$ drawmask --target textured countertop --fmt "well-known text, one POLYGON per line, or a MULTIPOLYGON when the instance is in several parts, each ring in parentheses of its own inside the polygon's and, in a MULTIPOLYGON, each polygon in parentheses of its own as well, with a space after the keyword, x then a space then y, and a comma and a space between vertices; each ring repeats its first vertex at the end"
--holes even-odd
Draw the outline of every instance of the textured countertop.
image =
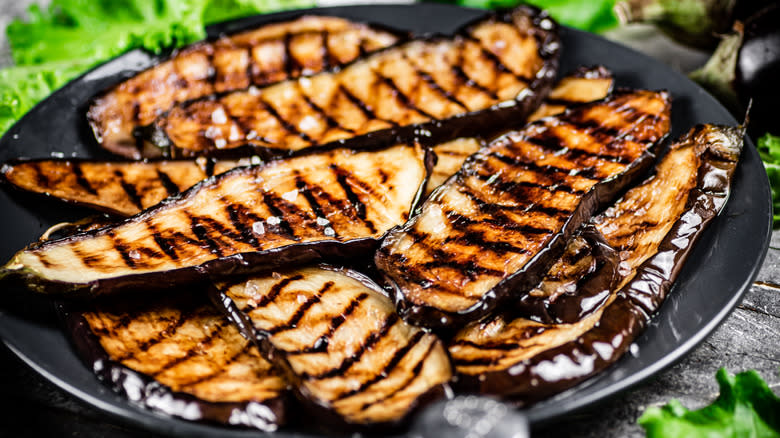
MULTIPOLYGON (((772 284, 780 282, 780 231, 775 231, 772 237, 769 252, 756 282, 751 288, 740 305, 712 335, 679 363, 636 388, 606 402, 594 410, 560 422, 544 430, 534 431, 534 436, 559 437, 640 437, 645 435, 635 421, 647 406, 664 403, 672 398, 678 398, 686 407, 697 408, 709 403, 717 396, 718 389, 714 376, 718 368, 725 367, 733 373, 748 369, 756 369, 777 393, 780 388, 780 288, 772 284)), ((111 417, 87 405, 50 383, 24 364, 2 344, 0 344, 0 386, 4 395, 0 399, 0 437, 52 436, 136 438, 154 436, 148 432, 126 427, 111 417)), ((680 71, 687 72, 702 64, 707 59, 705 54, 677 46, 648 27, 635 27, 614 32, 608 36, 651 55, 680 71)), ((20 15, 33 0, 0 0, 0 29, 4 29, 11 18, 20 15)), ((0 67, 10 64, 6 38, 0 39, 0 67)))

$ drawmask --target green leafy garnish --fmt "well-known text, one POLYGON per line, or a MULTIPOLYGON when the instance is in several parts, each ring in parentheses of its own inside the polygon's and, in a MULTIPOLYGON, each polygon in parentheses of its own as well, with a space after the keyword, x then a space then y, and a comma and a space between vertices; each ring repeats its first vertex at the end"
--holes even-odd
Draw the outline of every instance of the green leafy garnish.
POLYGON ((28 20, 15 20, 7 27, 6 32, 16 65, 0 71, 0 135, 38 102, 75 77, 97 64, 131 49, 142 47, 156 54, 167 48, 185 45, 204 38, 205 34, 204 26, 217 22, 275 10, 314 5, 314 0, 53 0, 48 9, 42 10, 36 5, 30 6, 28 20))
POLYGON ((768 176, 772 192, 774 227, 780 227, 780 137, 767 133, 758 140, 757 149, 762 160, 768 176))
POLYGON ((552 17, 562 24, 592 32, 602 32, 617 27, 620 23, 614 11, 615 0, 453 0, 456 4, 467 7, 491 9, 500 8, 510 8, 522 3, 528 3, 548 11, 552 17))
POLYGON ((673 400, 663 407, 649 407, 637 421, 645 430, 649 438, 780 438, 780 399, 775 395, 757 372, 751 370, 740 373, 735 376, 729 375, 723 367, 715 374, 720 388, 720 395, 711 405, 695 411, 687 410, 678 400, 673 400))

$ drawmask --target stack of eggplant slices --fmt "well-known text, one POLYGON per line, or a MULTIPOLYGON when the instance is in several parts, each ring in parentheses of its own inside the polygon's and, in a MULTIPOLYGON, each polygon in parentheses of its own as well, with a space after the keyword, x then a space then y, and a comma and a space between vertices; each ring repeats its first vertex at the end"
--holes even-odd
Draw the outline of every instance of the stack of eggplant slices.
POLYGON ((110 213, 59 226, 14 256, 0 271, 4 281, 22 282, 28 290, 57 297, 75 347, 101 380, 139 405, 186 419, 273 430, 284 426, 356 431, 403 426, 422 404, 457 393, 488 394, 522 407, 567 389, 608 367, 625 353, 663 301, 696 239, 725 204, 742 147, 743 127, 696 125, 656 160, 670 127, 671 96, 665 91, 614 89, 612 74, 602 66, 582 66, 556 81, 561 45, 556 22, 539 9, 523 6, 476 19, 452 35, 423 37, 334 17, 310 15, 195 44, 95 97, 86 115, 100 146, 122 157, 111 161, 50 159, 9 161, 3 168, 4 181, 16 187, 110 213))

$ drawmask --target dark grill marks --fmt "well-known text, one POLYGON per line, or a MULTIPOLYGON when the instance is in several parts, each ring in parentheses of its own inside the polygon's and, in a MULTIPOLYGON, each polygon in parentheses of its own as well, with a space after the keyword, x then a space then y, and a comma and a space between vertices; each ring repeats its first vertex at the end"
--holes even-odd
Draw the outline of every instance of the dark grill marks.
POLYGON ((206 159, 205 167, 204 171, 207 177, 212 177, 214 174, 215 167, 216 161, 215 159, 206 159))
POLYGON ((438 118, 428 113, 414 104, 411 99, 402 92, 391 78, 385 76, 381 73, 375 70, 371 71, 378 77, 381 82, 391 89, 392 93, 401 104, 406 107, 417 112, 430 120, 434 120, 438 118))
POLYGON ((289 133, 293 135, 297 136, 311 145, 317 144, 318 143, 305 133, 300 131, 292 124, 288 121, 284 119, 272 105, 263 99, 259 99, 259 103, 266 112, 267 112, 278 121, 281 126, 289 133))
POLYGON ((223 257, 222 247, 225 245, 220 245, 221 241, 215 240, 209 236, 208 228, 201 223, 199 217, 188 212, 184 212, 190 221, 190 227, 192 232, 198 239, 199 243, 204 244, 208 247, 209 251, 219 257, 223 257))
MULTIPOLYGON (((568 148, 564 146, 564 141, 551 130, 547 130, 542 132, 537 133, 533 136, 525 138, 526 141, 556 155, 562 154, 578 164, 589 158, 595 158, 599 160, 607 161, 626 165, 632 162, 631 157, 613 155, 598 153, 593 153, 582 149, 568 148)), ((611 143, 619 140, 622 136, 621 132, 616 132, 605 135, 597 140, 602 143, 611 143)), ((582 131, 592 134, 589 130, 582 129, 582 131)))
POLYGON ((306 373, 301 373, 301 378, 305 380, 320 380, 335 377, 340 375, 347 371, 353 364, 359 362, 364 353, 369 350, 388 334, 390 330, 399 320, 398 316, 394 311, 385 318, 379 331, 372 332, 361 345, 359 349, 350 356, 349 356, 337 367, 314 375, 306 373))
POLYGON ((152 374, 153 377, 158 376, 168 370, 187 361, 196 356, 206 349, 217 337, 220 331, 230 324, 227 320, 224 320, 214 325, 214 329, 207 334, 205 338, 198 343, 198 348, 188 350, 185 355, 172 360, 165 364, 152 374))
POLYGON ((83 170, 80 163, 76 162, 72 164, 74 176, 75 174, 77 184, 83 188, 84 190, 93 195, 97 195, 97 191, 93 188, 89 181, 85 178, 83 174, 83 170))
POLYGON ((418 344, 425 334, 426 333, 419 329, 406 345, 402 348, 398 349, 390 360, 384 367, 382 371, 360 385, 360 387, 342 393, 334 400, 342 400, 362 392, 370 386, 388 376, 408 352, 418 344))
MULTIPOLYGON (((132 358, 142 352, 146 352, 151 347, 160 343, 165 339, 174 335, 178 329, 192 317, 194 308, 191 302, 187 302, 187 308, 182 310, 178 317, 169 322, 164 329, 156 333, 150 338, 130 348, 121 356, 114 358, 115 361, 122 362, 132 358)), ((109 332, 112 337, 116 337, 115 329, 109 332)))
MULTIPOLYGON (((454 212, 447 212, 446 215, 449 220, 452 227, 464 233, 473 233, 470 227, 482 225, 487 225, 499 231, 506 229, 521 232, 525 234, 548 234, 553 231, 543 228, 536 227, 529 225, 525 225, 510 223, 495 219, 491 220, 474 220, 454 212)), ((518 251, 520 248, 516 248, 518 251)))
MULTIPOLYGON (((288 204, 270 192, 263 192, 262 195, 264 202, 273 216, 279 219, 279 225, 274 225, 266 224, 273 227, 276 234, 291 240, 299 240, 292 227, 286 219, 285 211, 280 208, 280 205, 288 204)), ((298 212, 297 207, 293 207, 295 212, 298 212)), ((258 190, 263 190, 259 188, 258 190)))
POLYGON ((363 301, 369 297, 368 293, 363 292, 351 300, 347 307, 337 314, 336 316, 332 317, 328 325, 328 331, 315 341, 314 345, 295 351, 285 351, 286 354, 291 354, 295 355, 326 352, 331 338, 337 330, 357 308, 360 304, 363 301))
MULTIPOLYGON (((240 357, 247 353, 251 344, 247 343, 241 350, 239 350, 232 355, 218 368, 209 373, 186 382, 180 383, 183 386, 190 387, 207 382, 208 381, 225 373, 225 368, 236 361, 240 357)), ((258 377, 263 377, 272 375, 272 373, 268 370, 258 377)))
POLYGON ((253 230, 249 227, 241 220, 241 216, 239 213, 239 207, 235 203, 231 203, 225 206, 225 210, 229 218, 234 229, 240 233, 244 241, 257 248, 259 248, 260 245, 254 234, 253 230))
MULTIPOLYGON (((136 266, 136 260, 130 255, 130 251, 127 244, 120 239, 113 230, 109 230, 106 235, 112 240, 112 244, 115 249, 120 255, 125 263, 128 267, 132 268, 136 266)), ((137 259, 140 258, 140 254, 136 252, 138 255, 137 259)))
POLYGON ((147 221, 146 225, 154 239, 155 242, 162 252, 167 255, 170 259, 175 260, 179 259, 178 255, 175 249, 175 247, 170 240, 162 236, 160 232, 157 229, 156 225, 151 221, 147 221))
POLYGON ((157 175, 159 179, 169 196, 176 194, 180 191, 179 187, 171 180, 168 174, 161 170, 157 168, 157 175))
POLYGON ((298 324, 312 306, 320 302, 323 295, 334 286, 334 282, 328 281, 320 288, 316 294, 308 298, 295 312, 286 323, 274 327, 267 332, 273 335, 283 331, 285 331, 296 328, 298 324))
POLYGON ((453 66, 452 70, 458 79, 465 85, 469 87, 477 90, 489 96, 492 100, 496 101, 500 100, 499 99, 498 95, 493 91, 480 84, 470 77, 462 68, 462 59, 459 53, 459 60, 458 64, 453 66))
POLYGON ((52 187, 51 182, 48 177, 47 174, 40 169, 41 165, 40 163, 35 163, 35 171, 36 181, 39 186, 48 188, 52 187))
POLYGON ((598 179, 594 178, 592 174, 595 170, 590 168, 571 170, 550 165, 538 165, 532 162, 524 160, 518 157, 517 159, 497 152, 491 152, 490 156, 495 158, 503 163, 526 170, 542 174, 549 178, 556 178, 556 185, 562 185, 570 177, 575 175, 587 179, 593 180, 593 184, 597 183, 598 179))
POLYGON ((371 406, 383 402, 392 398, 400 392, 407 388, 412 382, 418 378, 420 373, 428 358, 436 347, 438 342, 431 342, 423 356, 412 369, 409 377, 405 381, 398 385, 396 389, 377 400, 363 404, 358 410, 363 411, 371 406))
POLYGON ((292 77, 294 73, 298 71, 300 67, 298 62, 292 54, 291 49, 291 43, 293 35, 286 33, 283 40, 284 50, 284 65, 286 77, 292 77))
POLYGON ((121 170, 117 169, 114 173, 128 197, 139 210, 143 210, 142 201, 136 190, 135 186, 126 181, 123 174, 121 170))
POLYGON ((413 60, 410 60, 406 54, 402 53, 403 59, 413 68, 415 75, 422 79, 426 83, 428 87, 435 91, 435 92, 449 101, 461 107, 464 111, 468 111, 468 107, 463 103, 454 95, 450 92, 446 90, 439 84, 435 80, 430 74, 419 68, 413 60))
MULTIPOLYGON (((301 177, 296 170, 295 182, 298 190, 304 197, 307 201, 310 207, 315 215, 320 218, 326 218, 327 216, 323 211, 320 206, 318 202, 312 193, 309 187, 310 184, 301 177)), ((322 188, 317 187, 321 192, 322 188)))
POLYGON ((357 180, 347 171, 334 164, 329 165, 336 175, 338 182, 348 199, 350 206, 355 212, 357 216, 367 227, 371 233, 376 233, 376 229, 374 225, 366 216, 366 208, 364 203, 360 199, 358 195, 352 190, 351 183, 354 182, 355 184, 364 188, 365 184, 361 184, 360 180, 357 180))
POLYGON ((374 120, 378 120, 389 124, 394 127, 398 127, 400 125, 398 123, 392 120, 382 119, 376 116, 372 109, 364 102, 347 89, 343 84, 339 84, 339 91, 354 105, 361 111, 368 121, 374 120))
POLYGON ((482 56, 493 64, 497 70, 510 74, 515 77, 519 81, 528 84, 532 79, 519 74, 513 71, 507 66, 503 62, 499 57, 483 45, 482 41, 472 35, 468 34, 463 37, 478 45, 482 56))
POLYGON ((307 105, 313 110, 319 114, 323 117, 330 128, 334 129, 338 129, 347 132, 351 134, 355 134, 354 130, 343 126, 336 120, 331 117, 326 111, 314 102, 312 101, 310 97, 303 92, 300 87, 300 83, 296 82, 299 94, 301 95, 307 105))
POLYGON ((248 306, 241 311, 248 313, 256 309, 265 307, 276 299, 283 289, 293 282, 301 280, 304 278, 302 274, 297 274, 297 275, 285 278, 273 285, 267 294, 263 295, 261 299, 252 305, 248 306))
POLYGON ((320 52, 321 60, 321 70, 323 71, 328 70, 333 63, 332 56, 329 46, 329 33, 327 30, 321 32, 321 54, 320 52))

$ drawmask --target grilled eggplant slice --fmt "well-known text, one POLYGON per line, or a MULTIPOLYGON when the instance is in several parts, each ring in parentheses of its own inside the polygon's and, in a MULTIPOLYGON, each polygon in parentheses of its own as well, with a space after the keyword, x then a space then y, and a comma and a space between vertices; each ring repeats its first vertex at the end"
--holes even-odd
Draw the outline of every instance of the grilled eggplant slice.
POLYGON ((254 88, 211 99, 203 99, 180 105, 158 120, 158 132, 154 137, 164 139, 159 145, 171 156, 209 155, 222 157, 247 153, 244 147, 249 141, 253 153, 276 154, 338 142, 347 147, 357 141, 363 148, 367 142, 385 145, 426 136, 436 140, 448 140, 461 135, 475 135, 481 130, 499 128, 526 118, 548 92, 556 73, 560 45, 556 24, 545 14, 534 8, 522 6, 503 14, 490 16, 466 27, 453 38, 433 37, 415 40, 383 50, 338 70, 281 82, 262 89, 254 88))
POLYGON ((99 379, 134 402, 154 410, 187 419, 253 427, 272 432, 286 422, 289 399, 286 381, 260 353, 206 298, 206 294, 183 290, 165 296, 142 300, 126 297, 80 306, 60 304, 61 309, 74 344, 89 367, 96 372, 99 379))
POLYGON ((16 254, 0 273, 4 277, 19 278, 35 291, 93 295, 133 288, 161 288, 200 280, 207 276, 225 276, 242 273, 252 273, 291 263, 302 263, 328 256, 356 257, 372 253, 387 230, 406 221, 423 190, 431 164, 427 152, 418 146, 398 145, 384 150, 357 152, 346 149, 337 149, 249 167, 240 167, 203 181, 185 192, 116 225, 32 246, 16 254))
POLYGON ((540 284, 512 305, 518 315, 540 322, 561 324, 577 322, 601 308, 609 297, 610 292, 620 278, 618 274, 619 256, 615 250, 609 246, 598 231, 591 225, 586 225, 575 238, 569 242, 564 253, 549 270, 540 284))
POLYGON ((548 324, 502 315, 468 326, 455 336, 449 347, 463 390, 514 397, 519 403, 526 403, 562 391, 601 371, 620 358, 647 325, 652 315, 661 305, 690 251, 702 232, 724 207, 729 194, 730 182, 742 148, 743 129, 700 124, 675 144, 659 164, 654 176, 627 192, 624 198, 592 221, 608 243, 621 254, 620 283, 611 292, 606 304, 590 315, 573 324, 548 324))
POLYGON ((147 125, 179 103, 215 93, 222 93, 254 86, 262 86, 290 78, 321 71, 345 64, 368 52, 390 46, 406 37, 400 32, 353 22, 341 18, 322 16, 304 16, 295 20, 275 23, 208 42, 197 43, 176 53, 171 59, 158 64, 96 97, 86 116, 99 143, 107 150, 128 158, 159 155, 157 147, 144 147, 139 128, 147 125))
POLYGON ((242 165, 249 165, 252 160, 208 160, 204 158, 189 160, 154 161, 124 161, 56 160, 49 159, 13 161, 5 164, 1 170, 3 179, 15 187, 97 209, 117 216, 131 216, 212 176, 242 165))
MULTIPOLYGON (((11 161, 5 164, 0 172, 5 181, 17 188, 42 194, 121 216, 131 216, 195 184, 203 179, 241 165, 249 164, 251 160, 208 160, 201 158, 196 160, 142 161, 103 161, 47 159, 11 161)), ((555 99, 545 101, 534 115, 546 114, 587 99, 596 100, 605 97, 611 88, 612 80, 607 70, 603 67, 582 68, 560 81, 551 94, 555 99)), ((457 171, 467 157, 478 150, 483 142, 476 138, 460 138, 433 147, 437 161, 427 185, 427 194, 457 171)))
MULTIPOLYGON (((612 91, 613 79, 611 73, 603 66, 589 67, 581 67, 558 82, 548 96, 539 107, 529 118, 529 122, 548 116, 562 113, 569 107, 578 104, 603 99, 612 91)), ((467 157, 478 151, 485 144, 480 138, 472 137, 460 138, 433 146, 433 150, 437 157, 437 161, 429 180, 426 192, 426 196, 460 169, 467 157)), ((483 138, 487 133, 482 133, 483 138)))
POLYGON ((221 286, 215 300, 242 326, 246 335, 257 340, 266 356, 282 369, 304 405, 332 427, 399 424, 422 402, 441 396, 452 375, 452 369, 443 343, 436 336, 400 321, 392 303, 371 279, 354 271, 321 265, 257 277, 221 286))
POLYGON ((647 169, 654 159, 653 149, 668 133, 670 102, 667 92, 621 91, 604 100, 576 107, 559 116, 545 118, 498 138, 469 158, 460 170, 426 200, 415 218, 388 234, 374 260, 393 289, 399 312, 408 322, 431 327, 454 327, 485 317, 502 301, 511 297, 519 299, 540 281, 542 276, 562 253, 569 238, 598 209, 647 169))
POLYGON ((586 67, 582 66, 559 81, 536 111, 528 119, 529 123, 545 117, 560 114, 573 105, 604 99, 612 90, 614 82, 611 72, 603 66, 586 67))

